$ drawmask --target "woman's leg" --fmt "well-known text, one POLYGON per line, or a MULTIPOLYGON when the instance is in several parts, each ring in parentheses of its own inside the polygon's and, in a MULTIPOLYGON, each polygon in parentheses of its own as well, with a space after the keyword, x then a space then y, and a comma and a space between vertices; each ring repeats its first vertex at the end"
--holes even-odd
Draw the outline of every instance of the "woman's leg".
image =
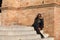
POLYGON ((41 38, 44 38, 43 34, 42 34, 38 28, 33 28, 36 30, 37 34, 40 34, 41 38))
POLYGON ((41 32, 39 33, 41 36, 41 38, 44 38, 43 34, 41 32))

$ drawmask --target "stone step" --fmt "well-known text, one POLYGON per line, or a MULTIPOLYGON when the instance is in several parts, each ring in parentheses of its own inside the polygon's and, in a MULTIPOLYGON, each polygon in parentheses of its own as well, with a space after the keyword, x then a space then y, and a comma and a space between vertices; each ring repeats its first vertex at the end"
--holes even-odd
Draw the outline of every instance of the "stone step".
POLYGON ((50 34, 44 33, 44 30, 39 31, 43 34, 46 39, 49 35, 50 34))
POLYGON ((21 30, 21 31, 24 30, 29 30, 34 31, 34 28, 32 27, 0 27, 0 30, 18 30, 16 31, 21 30))
POLYGON ((17 32, 9 31, 0 31, 0 35, 23 35, 32 34, 36 34, 36 31, 31 31, 25 32, 15 31, 17 32))
POLYGON ((20 39, 25 39, 28 38, 26 39, 37 38, 41 38, 40 35, 35 35, 29 36, 31 35, 27 36, 20 36, 20 39))
POLYGON ((22 39, 20 40, 27 39, 41 39, 40 36, 0 36, 0 39, 3 40, 17 40, 22 39))
POLYGON ((1 33, 1 31, 6 32, 7 31, 7 32, 11 31, 12 32, 28 32, 32 31, 32 32, 36 30, 16 30, 18 29, 14 30, 0 30, 1 33))
POLYGON ((25 35, 26 34, 22 35, 0 35, 1 36, 35 36, 40 34, 29 34, 25 35))
MULTIPOLYGON (((36 30, 35 32, 33 27, 31 27, 27 26, 29 27, 25 26, 13 25, 8 27, 2 26, 0 28, 0 40, 52 40, 52 38, 47 38, 41 39, 41 36, 36 34, 36 30)), ((41 33, 43 34, 44 31, 42 29, 41 33)), ((44 33, 44 35, 45 35, 45 34, 44 33)))
POLYGON ((52 37, 47 37, 49 38, 40 39, 43 40, 54 40, 54 38, 52 37))
POLYGON ((28 26, 18 25, 13 25, 9 26, 0 26, 0 27, 11 28, 34 28, 32 26, 28 26))
POLYGON ((43 34, 45 38, 49 37, 49 34, 45 33, 43 34))
POLYGON ((30 37, 25 37, 21 38, 20 36, 0 36, 0 40, 54 40, 54 38, 52 37, 42 39, 39 37, 32 37, 28 38, 30 37))
POLYGON ((40 39, 41 38, 31 39, 19 39, 22 40, 54 40, 54 38, 52 37, 48 37, 50 38, 46 38, 40 39))

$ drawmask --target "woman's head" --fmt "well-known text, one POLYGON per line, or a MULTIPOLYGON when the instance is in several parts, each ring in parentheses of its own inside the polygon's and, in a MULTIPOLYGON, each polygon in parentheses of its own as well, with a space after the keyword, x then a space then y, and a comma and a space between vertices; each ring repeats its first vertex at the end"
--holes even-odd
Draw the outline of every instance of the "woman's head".
POLYGON ((42 17, 41 14, 36 15, 39 17, 42 17))
POLYGON ((36 16, 39 18, 43 17, 42 16, 40 13, 36 16))
POLYGON ((36 18, 34 19, 38 19, 42 17, 43 16, 39 13, 38 13, 36 18))

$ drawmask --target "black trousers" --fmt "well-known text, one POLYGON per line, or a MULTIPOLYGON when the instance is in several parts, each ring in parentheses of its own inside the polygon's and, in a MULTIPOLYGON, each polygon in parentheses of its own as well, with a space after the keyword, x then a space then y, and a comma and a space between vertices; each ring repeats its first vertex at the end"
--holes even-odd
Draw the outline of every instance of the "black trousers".
POLYGON ((39 27, 34 27, 35 30, 37 34, 40 34, 41 38, 44 38, 43 34, 42 34, 38 28, 39 27))

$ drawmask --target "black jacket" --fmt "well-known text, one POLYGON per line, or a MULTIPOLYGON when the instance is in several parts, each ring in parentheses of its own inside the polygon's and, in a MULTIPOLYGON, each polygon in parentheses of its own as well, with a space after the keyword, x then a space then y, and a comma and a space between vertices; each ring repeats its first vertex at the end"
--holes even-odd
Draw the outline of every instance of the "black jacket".
POLYGON ((43 28, 44 26, 44 20, 42 19, 36 19, 33 24, 32 26, 37 28, 40 27, 38 28, 43 28))

